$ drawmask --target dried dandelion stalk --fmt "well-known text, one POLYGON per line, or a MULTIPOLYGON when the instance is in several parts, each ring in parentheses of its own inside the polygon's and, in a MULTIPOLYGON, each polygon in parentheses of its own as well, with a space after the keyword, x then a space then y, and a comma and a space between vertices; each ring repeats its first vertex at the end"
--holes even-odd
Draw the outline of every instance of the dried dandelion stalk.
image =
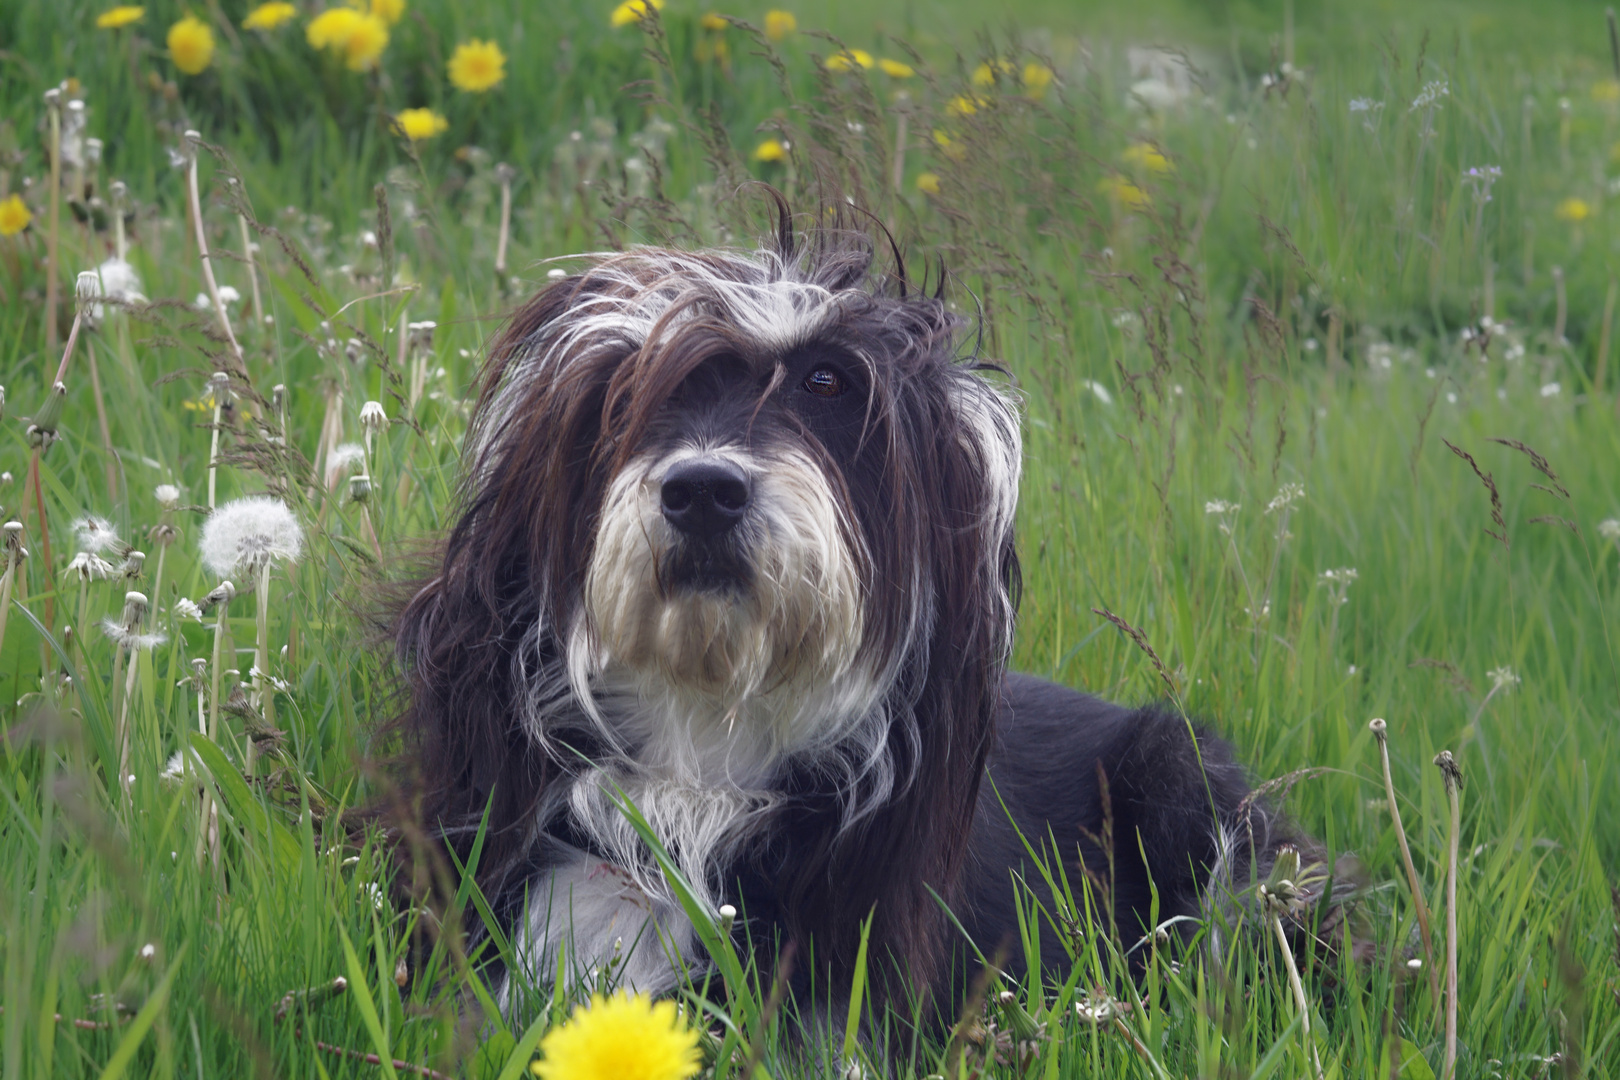
POLYGON ((1378 744, 1387 799, 1418 921, 1425 962, 1428 972, 1432 996, 1437 1000, 1439 996, 1438 974, 1435 968, 1429 913, 1417 875, 1399 809, 1393 781, 1387 746, 1387 724, 1382 718, 1375 718, 1368 724, 1378 744))
POLYGON ((1442 773, 1446 787, 1450 813, 1448 848, 1448 870, 1446 888, 1446 957, 1445 1046, 1441 1080, 1454 1080, 1456 1072, 1458 1002, 1457 905, 1456 901, 1460 831, 1460 801, 1461 773, 1450 751, 1443 750, 1433 760, 1442 773))
POLYGON ((212 306, 241 373, 245 375, 245 355, 235 335, 214 274, 203 222, 198 175, 198 154, 201 144, 200 132, 188 129, 184 136, 188 159, 187 178, 187 192, 204 279, 212 306))

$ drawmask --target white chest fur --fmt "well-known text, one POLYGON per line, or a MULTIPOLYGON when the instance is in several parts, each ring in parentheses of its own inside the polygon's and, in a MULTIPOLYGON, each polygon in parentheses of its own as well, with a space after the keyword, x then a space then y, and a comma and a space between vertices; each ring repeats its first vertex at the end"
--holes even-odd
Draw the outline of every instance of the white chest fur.
POLYGON ((561 957, 564 978, 572 983, 596 987, 610 971, 615 986, 656 995, 673 990, 693 957, 695 940, 691 925, 677 903, 649 895, 628 871, 594 855, 572 849, 566 861, 532 879, 526 909, 513 944, 521 966, 535 982, 545 984, 556 978, 561 957))

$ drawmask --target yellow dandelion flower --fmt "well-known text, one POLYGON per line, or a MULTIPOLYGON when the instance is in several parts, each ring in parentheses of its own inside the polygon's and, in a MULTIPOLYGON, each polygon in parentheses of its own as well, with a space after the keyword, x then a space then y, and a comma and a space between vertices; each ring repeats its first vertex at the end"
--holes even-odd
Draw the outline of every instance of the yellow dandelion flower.
POLYGON ((1612 104, 1620 101, 1620 80, 1614 79, 1607 79, 1595 83, 1591 89, 1591 95, 1594 101, 1604 104, 1612 104))
POLYGON ((380 16, 346 7, 332 7, 323 12, 310 22, 306 30, 306 37, 310 45, 317 49, 327 49, 342 55, 348 69, 358 71, 372 67, 386 47, 389 37, 387 25, 380 16))
POLYGON ((932 133, 933 140, 942 153, 948 158, 954 161, 960 161, 965 157, 966 151, 965 145, 943 129, 935 129, 932 133))
POLYGON ((916 177, 915 185, 918 190, 926 194, 938 194, 940 190, 940 179, 938 175, 932 172, 923 172, 916 177))
POLYGON ((704 30, 715 32, 722 32, 729 28, 730 24, 724 16, 714 12, 709 12, 702 16, 700 24, 704 30))
POLYGON ((1555 209, 1555 215, 1559 220, 1575 224, 1579 224, 1592 216, 1593 210, 1592 206, 1584 200, 1578 197, 1568 197, 1560 202, 1555 209))
POLYGON ((115 29, 124 27, 144 19, 145 10, 144 6, 120 5, 107 10, 97 17, 95 24, 97 28, 106 29, 115 29))
POLYGON ((448 76, 453 86, 462 91, 478 93, 486 91, 504 80, 506 56, 496 42, 473 39, 458 44, 448 64, 448 76))
POLYGON ((1126 163, 1138 168, 1161 175, 1173 171, 1174 167, 1170 160, 1155 146, 1149 143, 1135 143, 1125 149, 1121 156, 1126 163))
POLYGON ((826 69, 834 71, 849 71, 858 68, 869 69, 874 66, 875 61, 871 54, 861 49, 849 49, 830 56, 825 63, 826 69))
POLYGON ((959 117, 973 115, 981 109, 989 105, 989 100, 981 96, 975 95, 957 95, 947 103, 946 110, 948 114, 959 117))
POLYGON ((397 25, 402 18, 406 8, 405 0, 370 0, 369 10, 372 15, 382 20, 389 26, 397 25))
POLYGON ((411 108, 400 111, 395 118, 395 130, 411 141, 416 142, 439 135, 448 128, 448 121, 444 116, 429 108, 411 108))
POLYGON ((297 8, 292 3, 275 1, 261 4, 248 14, 242 24, 243 29, 267 31, 275 29, 296 17, 298 13, 297 8))
POLYGON ((753 160, 769 163, 782 161, 787 158, 789 147, 787 143, 775 138, 763 140, 752 153, 753 160))
POLYGON ((885 74, 893 78, 901 79, 910 78, 915 75, 915 70, 908 64, 887 58, 881 58, 877 60, 877 67, 885 74))
POLYGON ((1054 73, 1050 67, 1032 60, 1023 67, 1022 80, 1026 96, 1032 100, 1039 100, 1044 96, 1054 80, 1054 73))
POLYGON ((665 0, 623 0, 610 14, 610 25, 615 28, 633 24, 638 24, 652 11, 661 11, 665 5, 665 0))
POLYGON ((568 1022, 550 1031, 539 1045, 544 1058, 530 1066, 534 1075, 542 1080, 685 1080, 699 1072, 701 1060, 697 1032, 679 1019, 674 1001, 653 1002, 649 997, 620 992, 611 997, 593 995, 589 1005, 576 1008, 568 1022))
POLYGON ((28 227, 32 220, 32 213, 20 197, 15 193, 0 201, 0 236, 7 237, 14 236, 28 227))
POLYGON ((729 43, 722 37, 701 36, 694 44, 694 58, 701 63, 717 62, 729 71, 731 53, 729 43))
POLYGON ((764 21, 764 30, 767 37, 774 42, 779 42, 797 31, 797 19, 792 13, 782 10, 774 9, 767 11, 764 21))
POLYGON ((1123 175, 1116 174, 1106 178, 1098 184, 1097 190, 1110 198, 1126 210, 1135 211, 1146 209, 1152 205, 1152 199, 1145 190, 1123 175))
POLYGON ((1011 78, 1017 74, 1017 68, 1012 62, 1004 59, 996 59, 991 61, 981 62, 975 69, 971 77, 974 84, 980 86, 988 86, 994 84, 998 77, 1011 78))
POLYGON ((171 26, 166 37, 171 60, 183 74, 196 75, 207 69, 211 62, 215 46, 214 38, 210 27, 195 17, 187 15, 171 26))

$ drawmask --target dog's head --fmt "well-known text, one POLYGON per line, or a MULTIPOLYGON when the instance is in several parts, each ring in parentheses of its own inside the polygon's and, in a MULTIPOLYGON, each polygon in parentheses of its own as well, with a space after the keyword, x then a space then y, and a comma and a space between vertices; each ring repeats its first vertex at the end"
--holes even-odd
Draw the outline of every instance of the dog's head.
MULTIPOLYGON (((929 804, 940 828, 965 834, 1011 638, 1017 573, 1011 534, 1021 456, 1015 408, 960 351, 963 323, 940 298, 908 289, 902 272, 875 274, 871 243, 858 234, 823 231, 798 244, 785 216, 780 234, 759 252, 644 250, 604 256, 552 284, 519 311, 492 351, 466 445, 464 511, 447 542, 442 568, 402 613, 398 642, 412 679, 414 718, 452 810, 476 816, 491 785, 532 792, 583 752, 767 788, 798 768, 801 786, 826 788, 841 830, 877 811, 906 803, 914 777, 927 777, 907 814, 929 804)), ((950 875, 959 852, 923 842, 928 879, 950 875)))

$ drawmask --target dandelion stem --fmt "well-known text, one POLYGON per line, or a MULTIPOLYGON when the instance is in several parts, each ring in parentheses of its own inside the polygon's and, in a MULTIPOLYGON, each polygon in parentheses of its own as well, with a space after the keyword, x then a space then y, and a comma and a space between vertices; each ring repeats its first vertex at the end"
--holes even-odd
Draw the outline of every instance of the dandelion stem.
POLYGON ((504 275, 507 267, 507 254, 510 229, 512 197, 511 191, 513 172, 510 166, 503 163, 495 170, 501 184, 501 213, 494 269, 498 275, 504 275))
POLYGON ((57 314, 59 299, 59 251, 61 164, 61 115, 60 90, 54 88, 46 94, 49 129, 50 183, 49 218, 47 237, 46 296, 46 349, 54 353, 58 339, 57 314))
POLYGON ((130 797, 130 760, 132 751, 130 701, 133 696, 138 672, 139 654, 135 648, 128 649, 127 666, 120 705, 118 724, 119 752, 119 780, 124 789, 126 800, 130 797))
POLYGON ((192 130, 185 133, 189 161, 187 173, 188 197, 204 279, 212 306, 238 365, 239 373, 245 375, 245 359, 243 351, 235 336, 213 272, 203 221, 198 178, 198 155, 201 139, 199 132, 192 130))
POLYGON ((1448 850, 1448 872, 1446 888, 1446 952, 1445 1047, 1441 1080, 1454 1080, 1456 1072, 1458 1003, 1457 906, 1456 902, 1460 827, 1460 796, 1461 774, 1450 751, 1441 751, 1434 760, 1444 776, 1450 812, 1448 850))
POLYGON ((6 629, 19 559, 19 549, 20 535, 14 537, 8 536, 5 571, 0 578, 0 648, 3 648, 6 629))
MULTIPOLYGON (((269 671, 268 616, 271 561, 265 558, 259 567, 256 594, 256 641, 254 685, 259 707, 267 730, 274 730, 274 703, 269 671)), ((246 751, 247 773, 252 776, 256 757, 256 745, 252 732, 249 732, 246 751)))
POLYGON ((1387 746, 1387 726, 1384 720, 1375 717, 1369 725, 1378 743, 1387 799, 1418 921, 1432 995, 1437 1001, 1439 996, 1438 975, 1435 968, 1429 914, 1413 861, 1401 817, 1392 777, 1387 746))
POLYGON ((1319 1080, 1324 1076, 1315 1042, 1311 1036, 1310 1013, 1310 1004, 1305 992, 1280 915, 1273 910, 1270 918, 1283 958, 1290 986, 1301 1021, 1301 1038, 1309 1049, 1315 1073, 1319 1080))
POLYGON ((87 359, 100 432, 102 439, 105 456, 104 465, 110 501, 116 504, 118 500, 116 455, 110 433, 110 427, 94 349, 87 343, 87 359))
POLYGON ((45 624, 48 630, 54 626, 54 603, 55 585, 48 525, 42 491, 39 464, 41 451, 37 446, 31 454, 30 465, 30 477, 34 491, 37 512, 39 519, 39 527, 47 591, 45 598, 45 624))
POLYGON ((265 314, 262 304, 262 298, 257 276, 249 227, 245 215, 238 213, 238 222, 242 240, 244 257, 250 283, 253 306, 254 319, 262 324, 265 314))
POLYGON ((217 394, 214 404, 208 479, 208 505, 211 511, 216 507, 216 488, 218 455, 220 436, 220 428, 222 408, 217 394))

